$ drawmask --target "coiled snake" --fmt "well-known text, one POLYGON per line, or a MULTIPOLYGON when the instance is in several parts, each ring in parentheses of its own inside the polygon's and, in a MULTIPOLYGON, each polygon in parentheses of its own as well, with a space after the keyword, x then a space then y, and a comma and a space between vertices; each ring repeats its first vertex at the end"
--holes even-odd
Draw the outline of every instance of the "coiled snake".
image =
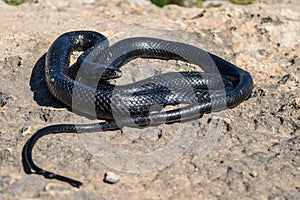
POLYGON ((82 113, 89 116, 108 120, 102 123, 77 125, 73 124, 60 124, 47 126, 36 132, 25 144, 22 154, 22 159, 25 172, 39 174, 47 178, 52 178, 67 182, 76 187, 81 186, 81 182, 45 170, 37 166, 32 159, 32 150, 38 139, 48 134, 102 131, 121 129, 124 126, 153 126, 165 123, 171 123, 194 119, 201 116, 202 114, 234 107, 249 97, 252 89, 253 82, 249 73, 217 56, 192 45, 153 38, 131 38, 122 40, 109 47, 107 38, 99 33, 91 31, 75 31, 66 33, 57 38, 47 52, 45 66, 46 82, 49 90, 54 97, 75 111, 82 113), (118 86, 111 84, 108 79, 121 77, 121 72, 119 68, 134 58, 151 58, 167 60, 179 60, 200 66, 204 72, 173 72, 154 76, 131 84, 118 86), (70 54, 75 51, 84 51, 75 64, 70 67, 70 54), (176 105, 183 103, 187 106, 165 111, 161 109, 168 105, 176 105))

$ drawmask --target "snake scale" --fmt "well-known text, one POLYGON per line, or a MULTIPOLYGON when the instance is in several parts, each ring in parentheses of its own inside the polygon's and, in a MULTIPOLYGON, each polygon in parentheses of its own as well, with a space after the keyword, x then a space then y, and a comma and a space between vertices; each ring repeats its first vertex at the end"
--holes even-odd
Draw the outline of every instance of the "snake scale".
POLYGON ((65 133, 74 133, 116 130, 126 126, 141 127, 148 126, 156 126, 163 123, 172 123, 191 120, 197 118, 206 113, 232 108, 244 101, 250 96, 253 85, 251 75, 247 72, 213 54, 194 46, 188 44, 154 38, 140 37, 124 39, 110 46, 106 37, 98 32, 88 31, 74 31, 62 34, 53 43, 47 52, 45 66, 46 82, 49 90, 55 98, 73 110, 90 117, 96 117, 100 119, 106 119, 106 121, 92 124, 60 124, 47 126, 37 131, 25 144, 22 153, 22 159, 24 170, 28 174, 33 173, 42 175, 47 178, 52 178, 67 182, 73 186, 78 187, 83 184, 79 181, 42 169, 35 164, 32 158, 32 150, 38 139, 48 134, 65 133), (108 80, 120 77, 122 73, 119 68, 135 58, 143 58, 169 60, 179 60, 200 66, 204 72, 172 72, 158 75, 126 85, 114 85, 108 80), (70 66, 70 56, 75 51, 83 51, 76 63, 70 66), (183 104, 186 105, 172 110, 164 110, 164 106, 183 104))

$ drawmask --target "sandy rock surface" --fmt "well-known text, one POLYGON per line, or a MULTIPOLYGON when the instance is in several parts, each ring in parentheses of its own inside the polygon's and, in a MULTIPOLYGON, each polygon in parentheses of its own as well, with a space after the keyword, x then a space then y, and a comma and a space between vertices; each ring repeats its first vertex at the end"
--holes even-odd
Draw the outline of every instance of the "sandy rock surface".
MULTIPOLYGON (((9 6, 0 1, 0 136, 0 199, 171 199, 300 199, 300 67, 300 5, 296 1, 258 1, 248 6, 242 6, 227 4, 217 8, 184 8, 173 5, 159 8, 144 0, 76 0, 52 1, 33 1, 17 7, 9 6), (73 114, 51 96, 46 88, 43 71, 44 55, 52 42, 61 34, 73 30, 93 30, 103 33, 113 43, 124 38, 136 36, 148 36, 184 42, 206 49, 226 59, 251 73, 254 81, 254 88, 251 98, 237 107, 217 114, 207 114, 196 123, 167 125, 138 131, 126 128, 122 131, 115 131, 104 133, 108 142, 115 145, 117 151, 130 152, 135 155, 151 155, 139 165, 134 165, 134 157, 125 157, 115 160, 110 156, 100 159, 106 151, 101 148, 101 143, 97 146, 100 133, 79 135, 69 134, 50 135, 40 140, 34 150, 34 160, 41 166, 52 171, 80 180, 85 184, 79 189, 59 181, 47 179, 38 175, 28 175, 24 173, 21 160, 21 154, 23 146, 29 137, 40 128, 52 124, 85 122, 85 118, 73 114), (155 155, 155 150, 167 148, 169 143, 180 145, 171 151, 177 153, 174 157, 170 154, 155 155), (106 171, 110 171, 122 178, 117 183, 109 184, 103 181, 106 171), (191 140, 188 134, 194 134, 191 140)), ((121 83, 133 82, 159 73, 182 70, 195 70, 195 67, 181 62, 136 59, 123 67, 124 76, 116 82, 121 83)))

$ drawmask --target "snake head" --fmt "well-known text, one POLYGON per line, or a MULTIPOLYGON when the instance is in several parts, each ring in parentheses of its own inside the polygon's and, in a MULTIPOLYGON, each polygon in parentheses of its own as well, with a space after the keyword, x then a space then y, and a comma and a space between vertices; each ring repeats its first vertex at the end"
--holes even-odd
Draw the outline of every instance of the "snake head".
POLYGON ((118 78, 122 76, 122 72, 119 68, 112 65, 108 65, 97 63, 92 62, 88 61, 84 61, 81 65, 79 71, 78 71, 82 77, 85 77, 94 80, 101 80, 99 79, 105 80, 114 79, 118 78))
POLYGON ((101 79, 106 80, 110 79, 114 79, 118 78, 122 76, 122 71, 117 67, 110 65, 105 65, 107 66, 102 66, 100 67, 96 69, 96 72, 100 71, 104 68, 102 73, 101 75, 101 79), (101 68, 102 69, 98 69, 100 68, 101 68))

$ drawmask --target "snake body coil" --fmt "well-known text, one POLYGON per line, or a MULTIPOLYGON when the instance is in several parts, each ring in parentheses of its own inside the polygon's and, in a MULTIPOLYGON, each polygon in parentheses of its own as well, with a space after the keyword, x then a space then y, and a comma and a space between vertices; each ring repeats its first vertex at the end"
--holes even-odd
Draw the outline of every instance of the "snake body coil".
POLYGON ((48 178, 53 178, 67 182, 76 187, 81 186, 81 182, 44 170, 37 166, 32 160, 32 149, 37 140, 45 135, 66 132, 88 132, 114 130, 127 126, 142 126, 149 125, 154 126, 163 123, 173 123, 193 119, 211 111, 218 111, 236 106, 249 97, 252 89, 252 79, 249 73, 241 69, 217 56, 192 45, 153 38, 131 38, 120 41, 109 47, 107 38, 100 33, 89 31, 77 31, 66 33, 57 38, 48 50, 45 64, 46 80, 49 90, 54 97, 72 109, 91 117, 95 117, 108 120, 102 123, 81 125, 63 124, 48 126, 38 131, 28 140, 23 149, 22 158, 25 172, 40 174, 48 178), (107 79, 115 78, 120 76, 119 68, 134 58, 151 58, 167 60, 179 60, 200 66, 204 72, 182 72, 157 75, 132 84, 117 86, 109 83, 107 79), (78 59, 77 64, 70 67, 70 54, 75 51, 85 51, 78 59), (189 105, 164 112, 162 108, 168 105, 176 105, 182 103, 189 105))

